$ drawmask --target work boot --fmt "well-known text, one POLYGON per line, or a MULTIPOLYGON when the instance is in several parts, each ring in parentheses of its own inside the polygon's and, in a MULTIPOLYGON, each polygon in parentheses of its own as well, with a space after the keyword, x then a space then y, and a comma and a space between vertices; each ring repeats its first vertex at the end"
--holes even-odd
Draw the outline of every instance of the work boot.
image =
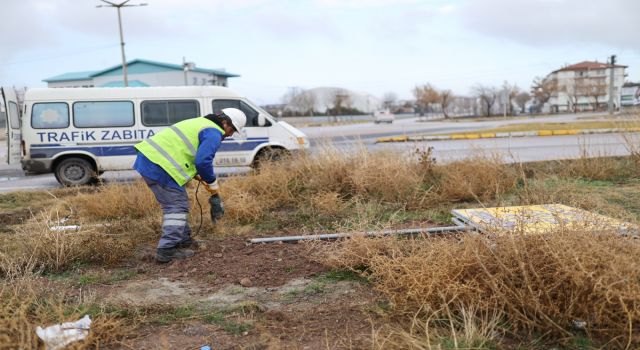
POLYGON ((158 248, 156 254, 155 258, 157 262, 162 263, 167 263, 174 259, 182 259, 193 256, 195 254, 193 250, 188 249, 170 248, 158 248))
POLYGON ((197 249, 200 247, 200 243, 199 241, 189 238, 181 242, 177 245, 177 248, 183 249, 186 248, 197 249))

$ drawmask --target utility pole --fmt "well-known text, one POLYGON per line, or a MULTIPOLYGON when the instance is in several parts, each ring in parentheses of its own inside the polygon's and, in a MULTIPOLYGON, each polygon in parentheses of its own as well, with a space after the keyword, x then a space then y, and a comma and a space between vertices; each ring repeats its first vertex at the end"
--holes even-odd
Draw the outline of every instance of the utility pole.
POLYGON ((123 71, 123 76, 124 86, 128 88, 128 82, 126 61, 125 54, 125 45, 123 35, 122 25, 121 20, 121 8, 126 7, 147 6, 147 3, 133 4, 126 4, 131 0, 127 0, 121 3, 115 3, 105 0, 99 0, 108 5, 97 5, 96 8, 107 7, 112 7, 117 9, 118 19, 119 31, 121 50, 122 67, 123 71))
POLYGON ((187 76, 188 72, 188 68, 186 60, 186 59, 183 55, 183 63, 184 81, 184 85, 187 86, 188 84, 188 78, 187 76))
MULTIPOLYGON (((503 118, 506 119, 507 117, 507 105, 508 95, 509 93, 506 88, 503 88, 503 90, 501 96, 503 103, 503 118)), ((506 85, 506 82, 505 83, 506 85)))
POLYGON ((610 72, 609 89, 609 93, 608 110, 609 114, 613 114, 614 110, 614 101, 613 97, 614 91, 614 73, 615 69, 614 69, 616 61, 616 55, 611 55, 610 60, 610 72))

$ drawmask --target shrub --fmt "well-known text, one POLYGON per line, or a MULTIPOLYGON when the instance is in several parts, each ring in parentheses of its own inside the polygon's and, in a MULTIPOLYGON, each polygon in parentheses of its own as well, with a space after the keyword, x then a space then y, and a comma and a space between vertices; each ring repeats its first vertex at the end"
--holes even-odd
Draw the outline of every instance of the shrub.
POLYGON ((640 243, 608 232, 555 232, 543 235, 486 237, 478 236, 427 238, 423 240, 373 239, 355 239, 341 242, 323 252, 322 260, 331 267, 341 269, 347 268, 357 270, 367 266, 365 274, 392 303, 399 314, 425 319, 452 318, 451 310, 472 309, 479 314, 487 315, 496 312, 502 315, 505 332, 524 337, 543 334, 560 338, 572 335, 577 322, 585 322, 587 334, 624 346, 635 338, 633 331, 640 320, 640 266, 636 258, 640 253, 640 243))

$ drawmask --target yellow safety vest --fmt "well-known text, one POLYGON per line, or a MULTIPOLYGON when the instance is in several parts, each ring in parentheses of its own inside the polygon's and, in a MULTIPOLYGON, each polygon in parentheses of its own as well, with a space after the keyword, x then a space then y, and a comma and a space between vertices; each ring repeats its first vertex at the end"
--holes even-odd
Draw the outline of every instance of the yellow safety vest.
POLYGON ((199 117, 182 121, 168 127, 148 139, 138 143, 135 147, 138 151, 145 155, 149 160, 158 165, 170 175, 175 180, 178 185, 182 186, 192 179, 197 173, 195 162, 196 153, 199 146, 199 134, 203 129, 212 128, 219 130, 224 135, 224 130, 207 118, 199 117))

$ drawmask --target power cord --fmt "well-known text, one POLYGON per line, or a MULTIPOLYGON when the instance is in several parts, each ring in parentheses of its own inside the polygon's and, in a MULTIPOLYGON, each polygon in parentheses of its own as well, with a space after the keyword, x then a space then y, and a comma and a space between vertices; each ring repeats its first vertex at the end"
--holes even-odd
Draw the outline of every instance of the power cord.
POLYGON ((202 206, 199 200, 198 194, 199 192, 199 188, 201 183, 199 180, 198 182, 195 193, 196 201, 198 205, 200 212, 200 220, 199 225, 197 231, 195 235, 192 235, 192 237, 195 237, 199 235, 202 226, 203 218, 203 211, 202 206))

